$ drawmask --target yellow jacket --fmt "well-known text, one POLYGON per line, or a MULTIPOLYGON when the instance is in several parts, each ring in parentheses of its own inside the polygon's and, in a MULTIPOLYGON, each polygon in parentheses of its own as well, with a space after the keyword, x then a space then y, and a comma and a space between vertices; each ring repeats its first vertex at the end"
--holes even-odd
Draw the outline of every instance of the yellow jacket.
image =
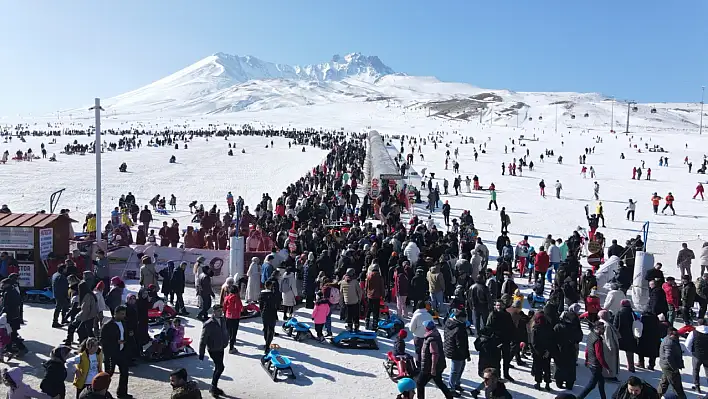
MULTIPOLYGON (((76 366, 76 370, 77 372, 74 377, 73 385, 78 388, 83 388, 86 384, 86 378, 87 378, 90 366, 89 361, 89 357, 86 352, 82 352, 79 356, 79 362, 76 366)), ((98 372, 103 372, 103 356, 101 352, 98 352, 96 356, 97 361, 98 365, 98 372)))
POLYGON ((133 223, 129 214, 125 213, 122 213, 121 216, 121 223, 130 227, 133 226, 133 223))
POLYGON ((86 230, 88 233, 95 232, 96 230, 96 218, 94 215, 87 220, 86 226, 86 230))

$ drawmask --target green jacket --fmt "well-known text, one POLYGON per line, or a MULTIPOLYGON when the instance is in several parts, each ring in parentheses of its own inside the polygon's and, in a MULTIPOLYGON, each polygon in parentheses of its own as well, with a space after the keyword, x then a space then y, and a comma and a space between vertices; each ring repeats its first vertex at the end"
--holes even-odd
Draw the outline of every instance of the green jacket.
POLYGON ((492 190, 490 191, 491 199, 492 201, 496 201, 496 199, 497 195, 496 190, 492 190))

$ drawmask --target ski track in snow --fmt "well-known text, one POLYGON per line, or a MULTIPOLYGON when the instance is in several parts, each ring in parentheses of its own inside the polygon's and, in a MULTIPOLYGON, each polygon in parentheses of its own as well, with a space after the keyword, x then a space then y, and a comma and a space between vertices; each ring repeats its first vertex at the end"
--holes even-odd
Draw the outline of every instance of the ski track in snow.
MULTIPOLYGON (((595 146, 596 152, 588 156, 586 165, 595 167, 608 228, 599 230, 610 240, 616 238, 621 243, 639 233, 644 221, 651 221, 648 248, 664 266, 665 274, 678 276, 675 261, 681 242, 687 242, 697 255, 708 233, 708 203, 692 199, 697 181, 707 181, 703 175, 688 174, 682 159, 688 154, 697 170, 708 139, 682 130, 658 129, 634 135, 634 143, 643 146, 644 141, 664 147, 668 154, 638 152, 629 148, 628 135, 592 132, 581 134, 581 128, 561 128, 555 135, 553 119, 524 124, 527 130, 427 118, 423 114, 376 104, 339 104, 241 113, 218 118, 196 117, 183 120, 156 118, 142 120, 144 126, 156 129, 189 123, 194 127, 215 123, 237 126, 249 122, 252 126, 305 127, 362 131, 370 127, 384 134, 412 134, 425 137, 430 131, 454 131, 475 138, 476 147, 487 142, 486 154, 479 153, 479 161, 475 163, 471 144, 460 144, 459 136, 448 132, 443 141, 452 141, 450 152, 459 146, 461 177, 478 175, 483 188, 494 182, 498 191, 498 204, 507 208, 511 218, 510 232, 513 243, 527 233, 536 249, 547 234, 565 238, 578 226, 587 227, 583 207, 587 203, 594 210, 592 179, 582 179, 578 159, 585 147, 595 146), (501 176, 501 163, 522 155, 528 147, 535 165, 533 173, 525 168, 523 177, 501 176), (677 216, 652 216, 649 198, 654 191, 663 197, 671 190, 676 198, 677 216), (643 160, 652 168, 652 181, 631 181, 631 170, 643 160), (625 209, 628 197, 638 200, 636 222, 625 221, 625 209), (519 147, 518 135, 537 136, 539 140, 519 147), (555 199, 553 185, 558 178, 564 186, 561 200, 555 199), (546 148, 555 150, 555 156, 543 163, 537 158, 546 148), (538 184, 542 177, 547 183, 547 199, 540 198, 538 184), (659 156, 669 156, 671 167, 658 167, 659 156), (596 144, 592 138, 600 133, 605 143, 596 144), (518 140, 512 155, 511 138, 518 140), (555 162, 563 154, 563 165, 555 162), (509 153, 504 155, 504 145, 508 145, 509 153), (622 151, 628 159, 619 160, 622 151)), ((236 143, 235 156, 229 158, 226 139, 194 139, 188 150, 165 147, 103 153, 103 223, 121 194, 132 191, 142 206, 155 194, 178 196, 178 211, 167 218, 177 218, 184 229, 188 224, 188 203, 193 199, 224 209, 226 191, 242 196, 252 209, 264 191, 276 197, 285 187, 321 161, 327 152, 310 148, 303 154, 300 147, 287 148, 287 139, 274 138, 275 148, 264 149, 271 139, 260 137, 230 137, 228 143, 236 143), (127 162, 129 173, 118 173, 120 162, 127 162), (173 153, 178 164, 167 163, 173 153)), ((379 351, 345 350, 311 340, 300 343, 281 335, 273 341, 283 347, 283 354, 292 358, 297 380, 273 383, 259 367, 262 339, 259 319, 243 321, 239 333, 239 355, 226 355, 226 370, 220 386, 232 397, 253 398, 276 396, 309 397, 315 394, 351 398, 395 398, 395 385, 386 376, 381 364, 393 341, 379 337, 379 351)), ((60 155, 62 145, 75 139, 87 144, 93 137, 61 136, 56 145, 47 145, 49 155, 55 151, 60 162, 35 161, 30 163, 10 161, 0 167, 0 178, 5 188, 0 195, 0 203, 8 204, 15 213, 48 209, 49 195, 57 189, 66 188, 58 208, 69 208, 80 225, 86 212, 94 209, 94 156, 60 155)), ((206 391, 211 375, 211 363, 194 357, 131 368, 130 392, 138 398, 169 398, 168 374, 171 369, 184 366, 206 391)), ((24 366, 25 381, 38 388, 43 371, 42 364, 52 347, 59 344, 64 335, 49 328, 50 309, 35 304, 25 308, 26 325, 21 331, 31 351, 23 360, 10 362, 24 366)), ((450 201, 455 218, 465 209, 470 209, 481 235, 492 251, 499 229, 499 214, 486 209, 490 196, 484 191, 441 197, 450 201)), ((413 168, 436 173, 436 182, 447 178, 452 188, 452 170, 444 170, 444 144, 435 152, 431 144, 423 147, 425 162, 416 153, 413 168)), ((518 382, 507 385, 515 398, 552 398, 557 393, 535 392, 529 367, 518 367, 510 373, 518 382)), ((40 143, 49 139, 29 137, 26 144, 14 138, 11 143, 0 142, 0 151, 32 148, 38 154, 40 143)), ((468 390, 480 381, 476 373, 477 355, 473 349, 472 361, 466 365, 462 385, 468 390)), ((126 127, 138 121, 106 117, 103 129, 126 127)), ((590 376, 579 358, 576 395, 590 376)), ((190 318, 186 334, 198 343, 201 324, 190 318)), ((683 388, 691 387, 690 358, 684 355, 683 388)), ((636 374, 656 387, 660 373, 642 370, 636 374)), ((193 290, 188 287, 187 301, 193 314, 196 303, 193 290)), ((427 398, 442 398, 441 394, 431 383, 427 390, 427 398)), ((620 380, 628 378, 625 356, 621 355, 620 380)), ((295 316, 311 324, 309 312, 301 307, 295 316)), ((335 312, 333 319, 335 334, 344 328, 335 312)), ((118 141, 118 136, 103 135, 103 142, 118 141)), ((610 397, 618 385, 606 384, 610 397)), ((442 215, 438 212, 433 216, 441 227, 442 215)), ((698 262, 694 261, 693 274, 698 275, 698 262)), ((517 278, 523 292, 529 289, 517 278)), ((68 383, 68 396, 74 392, 68 383)), ((412 337, 407 348, 413 350, 412 337)), ((589 398, 599 397, 596 390, 589 398)))

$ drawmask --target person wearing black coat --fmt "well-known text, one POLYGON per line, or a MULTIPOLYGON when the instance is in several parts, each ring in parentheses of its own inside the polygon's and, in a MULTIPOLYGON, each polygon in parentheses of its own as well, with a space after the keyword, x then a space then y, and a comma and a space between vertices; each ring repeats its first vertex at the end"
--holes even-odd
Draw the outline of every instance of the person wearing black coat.
POLYGON ((151 306, 147 289, 141 288, 138 293, 136 304, 137 312, 137 321, 136 342, 139 348, 140 348, 151 340, 149 333, 149 317, 148 313, 151 306))
POLYGON ((422 268, 418 268, 415 272, 415 276, 411 279, 410 284, 409 295, 408 299, 414 303, 416 303, 427 298, 428 284, 424 270, 422 268))
POLYGON ((174 293, 172 290, 170 278, 173 273, 175 269, 175 265, 173 261, 168 261, 167 266, 159 271, 158 274, 163 280, 163 283, 161 288, 161 292, 164 296, 166 301, 169 299, 169 302, 174 306, 174 293))
POLYGON ((633 325, 635 318, 630 301, 625 299, 620 303, 622 304, 620 309, 614 317, 613 324, 616 329, 619 333, 619 350, 624 351, 627 358, 627 367, 630 372, 634 372, 634 355, 637 351, 637 340, 634 335, 633 330, 633 325))
POLYGON ((488 368, 494 368, 498 370, 501 368, 502 355, 501 350, 501 342, 496 334, 490 329, 482 326, 482 329, 478 331, 477 338, 474 343, 475 348, 478 352, 478 367, 477 372, 479 377, 483 377, 483 371, 488 368))
POLYGON ((500 339, 502 346, 501 348, 503 361, 503 368, 504 378, 509 381, 514 382, 515 380, 509 376, 509 371, 511 364, 511 345, 515 328, 511 316, 506 310, 502 301, 495 301, 494 309, 493 312, 489 315, 486 326, 488 328, 500 339))
POLYGON ((583 340, 583 333, 579 319, 576 313, 568 311, 564 313, 554 328, 555 341, 558 346, 554 361, 556 366, 554 378, 558 388, 563 390, 564 386, 568 389, 572 389, 576 380, 576 367, 578 348, 579 343, 583 340))
POLYGON ((308 309, 314 309, 315 305, 315 297, 317 289, 317 283, 316 281, 318 273, 316 265, 314 261, 307 260, 309 261, 304 265, 303 276, 304 284, 305 306, 308 309))
POLYGON ((466 327, 466 312, 455 308, 453 317, 449 318, 445 323, 443 348, 445 357, 451 360, 451 367, 448 382, 448 387, 452 390, 461 391, 460 380, 464 371, 465 366, 465 362, 471 360, 470 355, 468 335, 466 327))
POLYGON ((666 316, 668 313, 668 304, 665 293, 659 284, 654 280, 649 280, 649 301, 647 307, 653 314, 657 315, 662 315, 666 316))
POLYGON ((620 245, 618 245, 617 240, 612 240, 612 244, 609 248, 608 246, 607 256, 608 260, 611 256, 616 256, 621 258, 625 251, 624 247, 620 245))
POLYGON ((70 306, 69 289, 69 284, 67 276, 66 265, 60 265, 52 277, 52 289, 55 299, 55 309, 53 315, 53 319, 52 328, 61 328, 67 321, 67 314, 70 306), (58 318, 61 313, 62 318, 60 324, 58 318))
POLYGON ((131 360, 134 360, 138 358, 141 352, 136 340, 138 328, 138 321, 137 298, 133 293, 127 296, 126 311, 126 315, 124 320, 124 324, 126 331, 126 346, 131 360))
POLYGON ((101 329, 100 340, 104 358, 104 369, 108 374, 113 375, 115 371, 116 365, 119 369, 120 374, 117 392, 118 398, 132 399, 132 396, 128 394, 128 385, 130 356, 131 358, 130 350, 126 344, 127 338, 130 332, 126 327, 125 321, 127 310, 125 306, 121 305, 116 308, 113 319, 103 325, 101 329))
POLYGON ((661 287, 665 281, 665 279, 662 269, 661 271, 662 265, 661 263, 657 263, 654 268, 651 269, 646 272, 645 276, 645 280, 648 281, 658 280, 658 282, 657 286, 661 287))
POLYGON ((278 312, 280 300, 280 294, 273 290, 273 280, 268 279, 265 284, 265 289, 260 292, 259 299, 258 301, 261 314, 265 344, 264 349, 265 354, 268 354, 270 350, 270 346, 275 334, 275 327, 278 320, 277 312, 278 312))
POLYGON ((484 326, 489 316, 489 313, 492 307, 492 300, 489 288, 486 286, 484 277, 481 275, 477 275, 475 283, 468 291, 467 296, 468 307, 474 312, 474 325, 477 331, 480 331, 484 326))
MULTIPOLYGON (((321 254, 317 260, 317 267, 318 271, 324 271, 326 275, 330 278, 332 278, 334 274, 334 261, 330 257, 326 251, 322 251, 321 254)), ((364 266, 369 267, 369 263, 364 266)))
POLYGON ((229 345, 229 337, 222 306, 216 303, 212 308, 212 316, 203 324, 199 348, 199 360, 204 361, 205 353, 208 349, 209 357, 213 360, 214 366, 210 391, 214 397, 223 395, 223 391, 218 387, 218 382, 225 368, 224 363, 224 349, 229 345))
POLYGON ((5 278, 0 283, 0 304, 2 304, 3 310, 6 314, 8 323, 12 329, 11 336, 11 342, 19 350, 23 352, 27 351, 26 347, 19 337, 18 330, 20 329, 23 322, 22 315, 22 300, 19 292, 15 289, 13 281, 9 278, 5 278))
POLYGON ((667 326, 661 323, 656 315, 649 311, 645 311, 642 315, 640 319, 643 325, 642 334, 638 341, 638 362, 636 366, 641 368, 645 368, 645 357, 648 358, 648 370, 654 370, 656 360, 659 356, 659 348, 661 341, 666 334, 667 326))
MULTIPOLYGON (((184 302, 183 295, 185 288, 185 270, 187 266, 187 262, 181 262, 179 266, 174 269, 169 277, 170 292, 174 293, 176 298, 175 309, 178 313, 185 316, 189 314, 185 306, 184 302)), ((167 284, 163 284, 163 286, 167 284)))
POLYGON ((41 391, 53 398, 57 397, 64 398, 66 394, 65 380, 67 376, 67 372, 65 364, 66 359, 71 351, 70 347, 62 345, 53 349, 50 354, 50 358, 44 363, 45 375, 40 384, 41 391))
POLYGON ((533 386, 538 390, 542 389, 540 384, 542 380, 546 383, 545 390, 550 391, 550 385, 551 377, 550 366, 551 360, 556 354, 557 345, 553 327, 548 322, 544 313, 541 311, 535 314, 534 317, 531 339, 531 344, 533 355, 532 373, 534 376, 536 384, 533 386))

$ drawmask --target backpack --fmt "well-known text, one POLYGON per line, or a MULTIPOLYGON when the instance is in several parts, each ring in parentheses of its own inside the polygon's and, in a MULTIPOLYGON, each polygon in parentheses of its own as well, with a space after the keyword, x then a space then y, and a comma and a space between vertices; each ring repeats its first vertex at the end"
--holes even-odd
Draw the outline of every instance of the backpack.
POLYGON ((328 298, 331 305, 338 305, 340 300, 340 290, 336 288, 332 287, 330 289, 329 298, 328 298))
POLYGON ((634 316, 634 320, 632 324, 632 329, 634 337, 638 339, 642 337, 643 331, 643 324, 639 318, 635 315, 634 316))

